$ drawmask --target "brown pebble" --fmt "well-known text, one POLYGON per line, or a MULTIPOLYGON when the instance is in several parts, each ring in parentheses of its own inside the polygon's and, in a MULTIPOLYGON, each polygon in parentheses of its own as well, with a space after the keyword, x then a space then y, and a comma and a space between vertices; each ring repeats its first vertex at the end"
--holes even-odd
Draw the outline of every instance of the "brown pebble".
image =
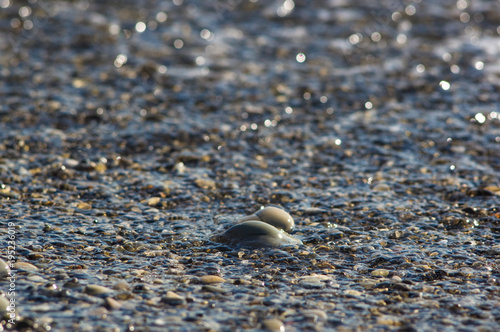
POLYGON ((174 292, 170 291, 169 290, 163 298, 162 296, 161 302, 171 305, 181 305, 185 303, 186 302, 185 298, 179 295, 174 292))
POLYGON ((92 285, 88 285, 84 288, 83 292, 89 295, 97 296, 109 293, 113 292, 112 291, 112 290, 106 287, 98 285, 90 284, 92 285))
POLYGON ((105 300, 106 307, 109 309, 113 310, 117 310, 121 308, 121 306, 122 306, 120 302, 110 297, 107 297, 105 300))
POLYGON ((220 283, 225 282, 225 279, 222 278, 218 276, 212 275, 203 275, 205 276, 201 276, 200 279, 201 283, 205 284, 220 283))
POLYGON ((281 320, 273 318, 271 319, 267 319, 262 322, 262 329, 267 330, 265 331, 279 332, 283 332, 285 331, 285 327, 284 323, 281 320))
POLYGON ((246 217, 240 220, 240 222, 255 220, 261 221, 283 230, 287 232, 291 232, 294 229, 295 225, 294 221, 290 214, 283 210, 279 208, 270 206, 259 210, 252 215, 246 217))
POLYGON ((77 204, 77 208, 83 210, 88 210, 92 209, 92 205, 84 202, 81 202, 77 204))

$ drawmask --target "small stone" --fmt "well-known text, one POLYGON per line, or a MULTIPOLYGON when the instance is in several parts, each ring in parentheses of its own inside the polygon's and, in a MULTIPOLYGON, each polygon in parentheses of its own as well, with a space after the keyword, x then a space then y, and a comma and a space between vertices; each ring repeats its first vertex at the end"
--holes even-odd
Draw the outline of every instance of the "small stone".
POLYGON ((92 285, 87 285, 84 289, 84 293, 88 294, 89 295, 98 296, 110 293, 113 291, 111 289, 103 286, 90 284, 92 285))
POLYGON ((0 278, 2 278, 8 276, 10 272, 10 268, 6 262, 0 258, 0 278))
POLYGON ((161 302, 171 305, 177 306, 175 305, 181 305, 185 303, 186 302, 185 298, 179 295, 174 292, 170 291, 168 291, 166 295, 163 298, 162 296, 161 302))
POLYGON ((0 315, 1 315, 6 312, 8 305, 9 307, 10 301, 8 299, 2 296, 0 296, 0 315))
POLYGON ((311 319, 314 321, 326 321, 328 317, 327 313, 325 311, 318 309, 308 309, 310 310, 306 310, 302 311, 302 314, 306 317, 311 319))
POLYGON ((195 184, 200 188, 205 189, 215 189, 216 187, 216 182, 213 180, 205 178, 198 178, 194 180, 195 184))
POLYGON ((265 331, 279 332, 283 332, 285 331, 285 327, 284 323, 281 320, 273 318, 271 319, 267 319, 262 322, 262 329, 267 330, 265 331))
POLYGON ((260 221, 250 220, 236 225, 219 235, 212 237, 213 242, 227 243, 231 245, 254 248, 271 247, 278 247, 288 245, 302 245, 301 241, 284 232, 269 224, 260 221))
POLYGON ((225 279, 222 278, 218 276, 212 275, 205 275, 201 277, 200 278, 201 283, 205 284, 220 283, 225 282, 225 279))
POLYGON ((152 197, 150 198, 146 201, 149 206, 154 206, 160 203, 161 199, 160 197, 152 197))
POLYGON ((401 325, 400 321, 397 317, 385 315, 383 316, 379 316, 377 319, 377 323, 382 325, 397 326, 401 325))
POLYGON ((97 163, 94 168, 95 171, 99 173, 104 173, 107 169, 107 168, 106 164, 102 163, 97 163))
POLYGON ((25 262, 18 262, 14 263, 14 268, 19 270, 32 271, 38 270, 38 267, 35 266, 29 263, 25 262))
POLYGON ((82 286, 77 278, 73 278, 65 282, 63 286, 66 288, 76 288, 82 286))
POLYGON ((301 277, 299 280, 299 284, 304 287, 307 288, 320 288, 324 287, 324 285, 320 280, 320 279, 314 276, 304 276, 306 277, 301 277))
POLYGON ((345 291, 344 294, 349 296, 358 297, 362 295, 363 294, 359 291, 351 289, 349 289, 345 291))
POLYGON ((383 269, 377 269, 371 272, 372 277, 373 276, 386 277, 389 275, 389 270, 383 269))
POLYGON ((122 306, 120 302, 110 297, 107 297, 105 300, 105 304, 108 309, 113 310, 117 310, 121 308, 122 306))
POLYGON ((373 191, 380 191, 378 192, 390 191, 391 189, 389 185, 385 183, 379 183, 375 185, 372 188, 373 191))
POLYGON ((77 204, 77 208, 83 210, 90 210, 92 209, 92 205, 85 202, 81 202, 77 204))
POLYGON ((261 221, 283 230, 287 232, 291 232, 294 229, 295 225, 294 221, 290 214, 283 210, 279 208, 275 207, 267 207, 258 211, 252 215, 246 217, 240 220, 242 222, 246 221, 255 220, 261 221))
POLYGON ((202 288, 203 291, 206 291, 214 293, 225 293, 229 292, 227 290, 220 287, 209 285, 204 285, 202 288))
POLYGON ((310 208, 306 208, 301 212, 305 215, 316 215, 323 214, 327 212, 327 210, 321 208, 313 207, 308 207, 310 208))

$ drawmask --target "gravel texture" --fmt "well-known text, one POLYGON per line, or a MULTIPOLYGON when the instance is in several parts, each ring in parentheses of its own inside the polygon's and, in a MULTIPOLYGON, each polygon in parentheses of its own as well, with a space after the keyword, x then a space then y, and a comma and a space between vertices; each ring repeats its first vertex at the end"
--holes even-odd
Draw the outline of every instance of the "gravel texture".
POLYGON ((0 236, 2 240, 0 268, 0 311, 2 328, 33 331, 500 331, 500 3, 496 1, 268 1, 258 0, 172 1, 38 1, 0 0, 0 236), (289 211, 296 225, 291 235, 304 244, 273 248, 245 248, 211 241, 212 237, 269 204, 289 211))

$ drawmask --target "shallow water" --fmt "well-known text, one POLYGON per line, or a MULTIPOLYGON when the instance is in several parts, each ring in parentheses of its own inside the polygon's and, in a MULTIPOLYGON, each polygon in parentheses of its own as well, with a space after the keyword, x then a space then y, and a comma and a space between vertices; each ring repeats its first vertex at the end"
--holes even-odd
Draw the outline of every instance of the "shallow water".
MULTIPOLYGON (((141 331, 248 330, 285 326, 287 331, 338 330, 498 331, 500 324, 499 289, 500 153, 500 3, 492 1, 380 2, 368 5, 360 1, 150 1, 58 1, 32 2, 0 0, 0 58, 0 229, 4 243, 1 257, 8 263, 7 240, 15 233, 15 260, 36 266, 17 266, 14 296, 9 295, 9 280, 0 276, 0 289, 7 300, 15 297, 17 330, 141 331), (296 223, 294 234, 305 246, 258 250, 235 248, 208 240, 246 216, 267 205, 278 205, 290 212, 296 223)), ((2 326, 12 327, 5 315, 2 326)))

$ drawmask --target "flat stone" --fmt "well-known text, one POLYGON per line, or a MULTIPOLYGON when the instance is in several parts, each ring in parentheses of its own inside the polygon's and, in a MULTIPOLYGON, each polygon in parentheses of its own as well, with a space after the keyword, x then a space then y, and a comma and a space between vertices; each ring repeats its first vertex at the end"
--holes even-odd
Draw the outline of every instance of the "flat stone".
POLYGON ((389 275, 389 270, 385 269, 377 269, 371 272, 372 277, 373 276, 386 277, 389 275))
POLYGON ((204 285, 202 288, 203 291, 206 291, 214 293, 226 293, 229 292, 225 289, 220 287, 209 285, 204 285))
POLYGON ((83 291, 87 294, 90 295, 97 296, 107 294, 113 292, 113 290, 109 288, 103 286, 91 284, 86 286, 83 291))
POLYGON ((327 313, 325 311, 318 309, 309 309, 307 310, 303 310, 302 313, 305 317, 309 318, 315 321, 326 321, 328 317, 327 313))
POLYGON ((90 210, 92 209, 92 205, 85 202, 81 202, 79 203, 78 203, 76 207, 79 209, 84 210, 90 210))
POLYGON ((205 284, 220 283, 225 282, 226 280, 218 276, 212 275, 203 275, 205 276, 201 276, 200 279, 201 283, 205 284))
POLYGON ((14 263, 14 268, 19 270, 32 271, 38 270, 38 267, 35 266, 29 263, 25 262, 18 262, 14 263))
POLYGON ((162 297, 161 302, 171 305, 181 305, 185 303, 187 303, 186 302, 185 298, 172 291, 168 291, 165 296, 162 297))

